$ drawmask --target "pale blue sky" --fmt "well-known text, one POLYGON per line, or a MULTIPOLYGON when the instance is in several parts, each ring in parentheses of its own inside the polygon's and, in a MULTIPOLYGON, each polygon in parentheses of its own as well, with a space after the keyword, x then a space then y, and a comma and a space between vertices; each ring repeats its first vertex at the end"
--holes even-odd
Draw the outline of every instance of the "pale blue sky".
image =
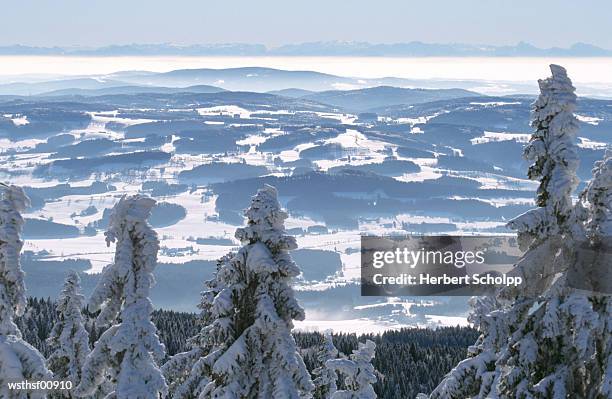
POLYGON ((585 42, 612 49, 612 1, 608 0, 366 0, 339 1, 325 0, 282 1, 278 0, 148 0, 10 0, 2 2, 0 17, 0 45, 17 44, 48 46, 63 46, 72 45, 99 46, 113 44, 168 42, 182 44, 241 42, 275 45, 313 41, 346 40, 380 43, 419 41, 438 43, 459 42, 473 44, 514 44, 520 41, 526 41, 540 47, 560 46, 565 47, 576 42, 585 42))

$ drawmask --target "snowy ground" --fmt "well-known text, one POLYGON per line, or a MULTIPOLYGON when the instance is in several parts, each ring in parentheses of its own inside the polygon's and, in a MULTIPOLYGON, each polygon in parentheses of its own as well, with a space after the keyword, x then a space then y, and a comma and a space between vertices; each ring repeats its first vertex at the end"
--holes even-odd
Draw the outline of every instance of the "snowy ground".
MULTIPOLYGON (((232 247, 209 245, 199 245, 187 239, 195 237, 212 237, 232 238, 235 226, 213 220, 216 215, 214 196, 204 198, 202 189, 168 197, 163 200, 181 205, 187 209, 187 217, 172 226, 157 229, 163 246, 173 248, 192 247, 197 252, 180 256, 160 256, 160 262, 181 263, 195 259, 213 260, 227 252, 232 247)), ((112 182, 117 188, 116 192, 91 195, 73 195, 62 197, 59 201, 46 203, 45 208, 28 213, 25 217, 44 217, 53 221, 83 228, 89 223, 101 218, 103 209, 112 207, 120 195, 138 192, 141 182, 137 178, 129 183, 112 182), (92 205, 99 211, 89 216, 72 216, 92 205)), ((381 234, 394 233, 398 231, 380 226, 393 220, 382 220, 364 224, 354 231, 335 231, 328 234, 298 236, 299 247, 334 250, 340 253, 343 265, 342 280, 353 280, 359 277, 359 252, 360 235, 364 233, 381 234)), ((101 233, 92 237, 82 236, 74 238, 27 240, 26 249, 34 251, 49 251, 49 258, 62 259, 86 257, 93 261, 92 272, 98 272, 106 264, 112 261, 113 250, 107 247, 101 233)), ((383 161, 386 156, 383 152, 388 145, 381 141, 371 140, 356 130, 348 128, 345 132, 317 144, 336 144, 355 151, 350 161, 352 165, 383 161)), ((105 124, 109 122, 130 125, 154 121, 150 119, 131 119, 118 116, 118 111, 91 112, 93 119, 88 128, 71 131, 74 136, 82 138, 103 137, 116 140, 123 140, 123 134, 106 128, 105 124)), ((249 152, 238 155, 230 155, 223 158, 223 162, 243 162, 253 165, 266 165, 274 170, 270 160, 275 154, 257 152, 255 146, 283 132, 277 129, 268 129, 261 133, 253 134, 238 143, 252 146, 249 152)), ((146 177, 162 177, 170 180, 179 171, 216 160, 216 156, 212 154, 194 155, 175 155, 169 165, 149 170, 146 177)), ((396 177, 402 181, 420 181, 434 179, 442 176, 434 158, 400 158, 417 162, 423 171, 396 177)), ((240 107, 230 105, 196 109, 201 116, 238 115, 241 122, 247 122, 253 112, 240 107)), ((493 188, 522 186, 533 189, 533 182, 495 175, 470 176, 493 188)), ((17 156, 8 160, 8 166, 25 170, 49 162, 48 155, 43 153, 30 156, 17 156)), ((15 183, 39 187, 51 186, 60 182, 51 180, 41 180, 25 175, 14 179, 15 183)), ((316 143, 299 144, 293 150, 285 150, 278 155, 285 161, 298 160, 300 152, 316 145, 316 143)), ((401 215, 394 219, 398 222, 449 222, 449 219, 406 215, 401 215)), ((485 132, 482 140, 525 140, 525 135, 485 132)), ((45 140, 28 140, 13 142, 2 140, 3 149, 30 148, 45 140)), ((293 218, 288 221, 288 228, 297 227, 307 228, 317 223, 307 218, 293 218)), ((319 113, 323 116, 335 118, 346 124, 357 123, 354 115, 326 113, 319 113)), ((337 166, 347 165, 347 160, 316 161, 317 166, 324 170, 337 166)), ((459 225, 462 230, 502 225, 494 222, 476 224, 467 222, 459 225)), ((408 120, 402 117, 395 122, 411 124, 426 122, 431 116, 408 120)), ((88 185, 95 181, 95 176, 78 181, 71 180, 71 185, 88 185)), ((27 117, 22 116, 12 119, 16 123, 27 123, 27 117)), ((503 198, 493 202, 497 204, 504 204, 509 202, 503 198)), ((276 114, 289 114, 289 111, 279 110, 276 114)))
MULTIPOLYGON (((274 137, 286 134, 280 126, 256 130, 236 143, 249 148, 247 152, 222 154, 174 154, 167 164, 129 173, 100 171, 90 176, 70 179, 71 186, 88 186, 101 178, 115 186, 116 190, 107 193, 86 195, 68 195, 46 203, 43 208, 25 213, 27 218, 41 218, 76 227, 82 232, 89 224, 101 219, 104 209, 112 207, 122 195, 140 192, 143 182, 150 180, 178 183, 177 174, 181 171, 212 162, 240 163, 266 166, 272 174, 279 176, 289 172, 273 162, 276 157, 286 162, 298 160, 302 151, 321 145, 337 145, 350 152, 350 159, 315 160, 314 164, 323 172, 333 167, 383 162, 391 153, 399 160, 409 160, 420 166, 420 171, 395 177, 398 181, 409 182, 434 181, 444 175, 473 179, 483 184, 483 188, 525 190, 523 198, 489 198, 484 201, 496 207, 512 204, 533 204, 532 190, 536 187, 535 182, 494 173, 444 170, 438 166, 437 152, 428 158, 409 158, 397 156, 397 145, 369 137, 358 130, 360 124, 355 114, 319 112, 318 116, 340 121, 345 129, 334 137, 300 144, 277 153, 257 151, 257 146, 274 137), (84 216, 79 214, 94 205, 97 212, 84 216)), ((193 260, 216 260, 239 244, 233 237, 236 226, 220 221, 215 205, 216 197, 202 185, 181 193, 162 197, 159 201, 182 205, 188 214, 185 218, 169 226, 156 229, 161 241, 160 262, 180 264, 193 260), (200 237, 230 240, 234 244, 220 245, 199 244, 194 240, 200 237)), ((470 233, 504 226, 504 220, 474 221, 419 214, 401 214, 391 217, 363 218, 355 229, 330 229, 327 233, 305 234, 297 236, 298 248, 334 251, 340 255, 342 271, 326 280, 300 283, 299 290, 323 290, 337 284, 359 281, 360 273, 360 237, 364 234, 388 235, 406 233, 398 227, 403 223, 453 223, 457 229, 446 233, 470 233)), ((99 231, 95 236, 82 235, 72 238, 27 240, 23 249, 35 252, 47 251, 44 260, 89 259, 92 265, 90 272, 98 272, 114 258, 114 247, 106 247, 103 232, 99 231)), ((329 328, 346 332, 377 332, 411 326, 466 325, 465 317, 427 315, 409 322, 382 318, 339 320, 324 319, 315 313, 310 313, 305 321, 296 323, 296 328, 303 330, 324 330, 329 328)), ((21 170, 22 174, 11 177, 11 182, 32 187, 48 187, 65 182, 58 178, 44 179, 32 176, 34 167, 52 162, 51 153, 5 154, 10 151, 32 148, 46 140, 34 139, 15 141, 0 139, 0 159, 6 169, 21 170)), ((92 120, 88 127, 68 132, 78 139, 104 138, 125 143, 141 141, 144 139, 125 139, 123 132, 109 129, 107 123, 113 122, 126 126, 157 121, 153 119, 121 117, 117 111, 91 112, 92 120)), ((233 126, 250 126, 252 115, 265 119, 274 115, 292 115, 301 111, 276 110, 272 111, 250 110, 233 104, 214 107, 172 110, 178 112, 195 112, 212 124, 225 124, 214 119, 220 116, 231 117, 233 126)), ((406 127, 406 134, 418 136, 424 132, 416 125, 426 123, 440 113, 412 118, 380 118, 382 122, 406 127)), ((483 131, 483 135, 472 140, 474 145, 498 141, 527 142, 529 135, 520 133, 483 131)), ((286 221, 287 228, 306 228, 323 223, 310 217, 293 215, 286 221)), ((607 144, 581 138, 581 146, 585 148, 600 148, 607 144)), ((9 115, 15 126, 30 123, 26 115, 9 115)), ((159 148, 165 151, 174 152, 176 136, 159 148)), ((493 102, 489 103, 473 103, 475 107, 500 107, 508 104, 493 102)), ((601 122, 598 118, 581 116, 583 122, 593 124, 601 122)), ((404 316, 410 316, 409 309, 404 316)))

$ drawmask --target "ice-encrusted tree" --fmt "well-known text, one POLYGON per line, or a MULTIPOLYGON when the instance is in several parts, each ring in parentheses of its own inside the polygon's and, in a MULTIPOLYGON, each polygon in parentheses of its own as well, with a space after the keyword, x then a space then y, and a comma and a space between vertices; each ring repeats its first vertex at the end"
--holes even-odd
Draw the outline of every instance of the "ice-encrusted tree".
POLYGON ((609 156, 595 166, 593 179, 575 206, 571 202, 571 195, 576 184, 573 144, 565 134, 575 131, 573 117, 567 113, 574 108, 573 89, 563 68, 551 65, 553 77, 540 82, 542 94, 536 103, 535 126, 537 130, 526 152, 535 151, 541 154, 536 163, 541 182, 537 200, 539 207, 515 219, 510 225, 518 230, 528 248, 512 272, 523 276, 527 284, 519 290, 502 288, 494 298, 472 298, 473 312, 470 319, 482 333, 476 342, 468 351, 469 357, 458 364, 445 378, 429 397, 434 399, 477 398, 498 398, 553 399, 580 398, 596 399, 612 396, 612 302, 610 296, 586 288, 577 289, 568 278, 570 269, 575 268, 584 252, 595 254, 592 258, 603 260, 601 267, 580 269, 580 280, 589 281, 593 272, 602 272, 609 277, 612 270, 610 248, 594 246, 593 232, 604 242, 609 242, 610 203, 609 156), (546 119, 542 115, 562 115, 558 122, 553 116, 546 119), (548 130, 548 136, 541 134, 544 127, 548 130))
POLYGON ((149 298, 150 289, 154 282, 153 270, 156 266, 159 243, 157 235, 147 221, 156 202, 149 197, 138 195, 122 197, 112 210, 106 235, 107 245, 116 242, 114 263, 106 267, 90 299, 88 306, 90 311, 100 311, 96 321, 97 327, 110 326, 99 338, 93 350, 87 357, 76 392, 80 396, 91 396, 108 378, 114 386, 108 398, 143 399, 164 397, 168 388, 157 362, 162 360, 165 355, 165 349, 158 336, 155 325, 151 321, 152 304, 149 298))
MULTIPOLYGON (((69 271, 57 303, 58 322, 54 325, 47 342, 52 352, 47 361, 49 369, 53 372, 56 379, 70 381, 76 386, 80 382, 81 370, 85 363, 85 359, 90 352, 89 335, 84 325, 84 319, 81 312, 85 302, 85 298, 80 291, 80 279, 76 271, 69 271)), ((69 390, 62 392, 57 396, 73 397, 69 390)))
POLYGON ((326 331, 324 335, 324 341, 317 355, 317 360, 322 364, 313 370, 314 379, 313 382, 315 386, 314 397, 316 399, 330 399, 337 390, 337 382, 338 376, 334 369, 329 368, 326 361, 338 358, 339 353, 334 345, 331 331, 326 331))
MULTIPOLYGON (((23 340, 21 333, 14 321, 14 317, 23 315, 26 303, 25 294, 24 274, 20 267, 19 258, 23 243, 20 237, 23 224, 21 213, 29 204, 29 200, 21 188, 13 185, 9 186, 0 183, 0 397, 15 398, 26 397, 26 392, 12 391, 7 391, 7 382, 50 378, 51 374, 45 365, 44 359, 38 351, 23 340)), ((45 397, 40 393, 30 397, 45 397)))
POLYGON ((187 340, 191 350, 172 356, 162 367, 162 371, 169 385, 169 395, 175 399, 183 399, 198 398, 210 381, 210 370, 208 366, 206 357, 215 346, 216 338, 210 333, 215 328, 211 325, 215 320, 213 309, 214 299, 226 285, 223 281, 223 274, 230 264, 231 260, 235 254, 229 253, 218 260, 215 278, 205 282, 200 302, 198 306, 201 311, 198 322, 201 327, 200 333, 187 340))
POLYGON ((512 220, 508 225, 519 232, 519 241, 526 247, 536 245, 552 235, 564 233, 571 218, 572 204, 571 197, 578 184, 576 173, 579 163, 575 141, 578 124, 574 112, 576 105, 575 89, 564 68, 554 64, 549 66, 553 75, 547 79, 539 80, 540 94, 534 104, 531 125, 535 130, 524 152, 525 159, 532 162, 527 173, 530 179, 539 181, 536 198, 537 207, 512 220))
MULTIPOLYGON (((237 229, 236 236, 243 245, 239 251, 220 260, 214 279, 207 283, 207 288, 201 298, 205 324, 196 342, 203 350, 202 356, 195 361, 189 376, 176 390, 182 397, 217 398, 292 398, 310 397, 314 386, 291 333, 294 320, 304 320, 304 312, 297 302, 291 287, 292 279, 299 275, 299 269, 292 260, 288 251, 297 248, 295 239, 286 234, 284 224, 287 214, 280 206, 276 189, 266 184, 253 198, 250 206, 246 211, 247 227, 237 229)), ((184 359, 188 363, 194 360, 190 355, 181 356, 173 365, 184 359)))
POLYGON ((26 306, 24 275, 19 262, 20 254, 23 244, 20 236, 24 222, 21 213, 29 205, 29 200, 21 188, 13 185, 7 185, 0 183, 0 397, 9 399, 26 398, 46 398, 44 391, 31 392, 15 390, 8 390, 8 382, 31 381, 53 378, 46 366, 44 357, 33 347, 22 339, 22 335, 14 321, 14 317, 23 315, 26 306))
POLYGON ((368 340, 364 343, 359 343, 357 349, 350 355, 350 359, 334 359, 326 361, 326 367, 344 376, 344 386, 347 388, 343 390, 338 390, 330 397, 333 399, 375 399, 377 396, 372 386, 377 380, 376 371, 372 363, 375 353, 376 344, 372 340, 368 340))
POLYGON ((612 215, 611 211, 612 207, 612 147, 606 150, 604 159, 596 162, 593 171, 593 177, 585 189, 581 194, 579 199, 577 217, 584 221, 584 226, 587 237, 595 244, 600 243, 606 237, 612 236, 612 215))

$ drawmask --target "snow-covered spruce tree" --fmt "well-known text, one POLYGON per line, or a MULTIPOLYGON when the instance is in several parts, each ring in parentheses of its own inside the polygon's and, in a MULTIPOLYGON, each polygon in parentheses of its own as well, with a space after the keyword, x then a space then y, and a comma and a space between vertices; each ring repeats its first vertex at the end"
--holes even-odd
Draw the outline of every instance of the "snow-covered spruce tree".
POLYGON ((32 381, 52 378, 52 374, 47 368, 43 356, 33 347, 24 341, 20 332, 14 321, 14 317, 23 315, 26 306, 24 275, 19 262, 20 254, 23 244, 20 238, 23 222, 21 212, 29 205, 29 200, 21 188, 13 185, 9 186, 0 183, 0 397, 9 399, 34 398, 42 398, 46 397, 43 391, 29 393, 25 391, 8 390, 8 382, 16 382, 28 380, 32 381))
POLYGON ((349 359, 334 359, 326 361, 326 367, 339 373, 344 376, 344 380, 345 390, 338 390, 330 397, 333 399, 375 399, 377 396, 372 386, 377 380, 376 372, 374 367, 371 362, 375 355, 376 344, 372 341, 368 340, 364 343, 359 343, 358 349, 354 350, 349 359))
POLYGON ((213 304, 216 297, 226 285, 223 279, 223 275, 231 266, 231 261, 235 254, 231 252, 218 260, 215 278, 205 282, 205 288, 201 295, 201 300, 198 307, 202 310, 198 321, 201 327, 200 333, 187 340, 191 350, 172 356, 162 367, 162 371, 169 385, 169 395, 174 399, 183 399, 198 398, 210 381, 210 371, 206 357, 216 345, 217 338, 212 333, 216 327, 213 325, 216 319, 213 312, 213 304))
POLYGON ((205 349, 206 356, 197 360, 192 369, 190 378, 177 389, 183 397, 216 398, 292 398, 310 397, 314 386, 292 336, 293 320, 303 320, 305 311, 297 304, 291 285, 292 279, 300 274, 288 251, 296 248, 296 240, 285 233, 284 220, 288 217, 279 204, 276 188, 266 185, 257 192, 245 214, 248 220, 246 227, 237 229, 236 236, 244 245, 239 251, 221 260, 213 280, 209 282, 202 298, 202 307, 205 323, 197 343, 205 349))
POLYGON ((604 159, 596 162, 593 171, 593 178, 588 184, 585 190, 581 193, 577 207, 579 210, 578 218, 583 220, 586 234, 590 241, 597 244, 606 238, 612 236, 612 215, 611 211, 612 207, 612 149, 607 149, 604 159))
POLYGON ((109 394, 108 398, 129 399, 146 399, 164 397, 168 389, 165 380, 157 364, 165 356, 165 349, 158 336, 155 325, 151 321, 152 304, 149 298, 150 288, 154 282, 153 271, 156 266, 159 242, 156 234, 147 221, 155 201, 149 197, 138 195, 125 196, 116 204, 111 213, 108 230, 105 234, 108 246, 112 242, 116 242, 115 262, 105 268, 88 304, 89 311, 100 311, 95 324, 99 327, 111 325, 100 337, 93 350, 88 356, 82 371, 80 383, 76 390, 77 395, 88 397, 108 379, 114 384, 114 391, 109 394))
POLYGON ((315 386, 314 397, 316 399, 330 399, 337 390, 337 382, 338 376, 334 369, 328 368, 326 361, 338 358, 339 353, 333 342, 331 331, 327 331, 324 335, 324 341, 317 355, 317 359, 322 365, 313 370, 314 379, 313 382, 315 386))
MULTIPOLYGON (((536 152, 540 153, 530 171, 531 176, 536 169, 541 181, 537 202, 540 207, 518 217, 509 224, 518 230, 522 243, 529 248, 512 272, 522 275, 526 284, 521 290, 502 289, 495 298, 473 298, 473 313, 470 319, 482 333, 475 344, 468 349, 469 356, 452 370, 429 397, 438 399, 475 398, 523 398, 527 399, 606 398, 612 396, 612 343, 612 303, 610 297, 586 290, 578 290, 568 283, 568 270, 574 266, 585 241, 594 243, 593 232, 597 232, 600 239, 609 240, 601 235, 607 228, 611 207, 608 199, 612 188, 609 182, 608 158, 596 164, 593 180, 582 195, 579 203, 572 207, 570 196, 576 185, 573 143, 568 140, 575 130, 573 116, 567 113, 574 108, 575 95, 564 69, 551 65, 553 77, 540 82, 542 93, 536 104, 535 121, 536 132, 526 152, 529 158, 536 152)), ((598 257, 606 260, 608 271, 612 266, 609 252, 598 257)), ((592 246, 591 251, 601 250, 592 246)))
POLYGON ((578 165, 577 147, 575 143, 578 126, 577 121, 573 113, 576 107, 575 89, 564 68, 554 64, 549 66, 553 75, 547 79, 539 80, 540 94, 534 105, 531 126, 536 129, 524 151, 524 158, 532 162, 528 172, 529 179, 540 181, 536 197, 536 207, 511 221, 508 226, 518 231, 519 240, 524 247, 536 245, 551 236, 564 233, 571 215, 572 205, 571 197, 578 184, 576 173, 578 165))
MULTIPOLYGON (((56 379, 73 382, 73 386, 77 386, 80 380, 81 370, 85 363, 86 356, 90 353, 89 340, 89 335, 84 325, 84 319, 81 311, 85 302, 85 298, 80 292, 80 279, 76 271, 70 271, 65 281, 62 291, 59 296, 57 304, 58 322, 54 325, 47 342, 52 351, 48 359, 48 366, 53 373, 56 379)), ((59 397, 74 397, 69 390, 58 394, 59 397)))

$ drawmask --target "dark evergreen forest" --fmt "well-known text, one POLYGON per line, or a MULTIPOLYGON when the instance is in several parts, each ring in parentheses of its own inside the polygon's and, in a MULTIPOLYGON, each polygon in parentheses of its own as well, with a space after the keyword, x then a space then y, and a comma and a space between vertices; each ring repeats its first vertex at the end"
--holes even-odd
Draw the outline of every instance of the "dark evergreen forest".
MULTIPOLYGON (((376 343, 376 356, 373 363, 379 374, 378 382, 373 386, 380 399, 414 398, 419 392, 430 393, 445 375, 460 361, 466 357, 467 347, 475 342, 478 335, 474 329, 462 327, 447 327, 435 329, 404 329, 397 331, 388 331, 382 334, 333 334, 334 345, 342 354, 349 354, 357 347, 357 343, 370 339, 376 343)), ((55 304, 51 299, 28 298, 28 310, 24 316, 16 320, 25 340, 38 349, 46 358, 49 354, 49 350, 45 341, 57 319, 55 304)), ((161 310, 156 310, 153 314, 153 321, 158 329, 161 340, 165 344, 168 356, 187 350, 187 339, 196 334, 199 328, 198 314, 161 310)), ((296 332, 294 336, 310 371, 319 366, 316 356, 319 346, 323 341, 323 335, 317 332, 296 332)), ((84 311, 86 322, 92 344, 98 338, 100 331, 95 329, 93 321, 96 316, 84 311)))

